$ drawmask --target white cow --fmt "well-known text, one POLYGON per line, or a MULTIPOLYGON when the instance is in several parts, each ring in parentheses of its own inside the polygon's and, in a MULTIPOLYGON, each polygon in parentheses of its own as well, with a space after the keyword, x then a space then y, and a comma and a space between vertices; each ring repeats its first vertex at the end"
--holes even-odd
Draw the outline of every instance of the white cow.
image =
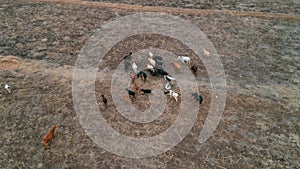
POLYGON ((134 74, 137 74, 138 72, 136 63, 135 62, 132 64, 132 68, 134 72, 134 74))
POLYGON ((146 69, 151 69, 149 70, 154 71, 154 67, 152 65, 148 64, 146 65, 146 69))
POLYGON ((167 90, 170 90, 171 88, 170 82, 167 82, 165 86, 166 91, 167 90))
POLYGON ((154 59, 150 58, 148 58, 149 61, 151 65, 155 67, 156 61, 154 59))
POLYGON ((11 93, 10 90, 10 86, 7 84, 5 84, 4 88, 10 93, 11 93))
POLYGON ((175 100, 177 103, 178 99, 179 94, 174 91, 170 90, 169 92, 171 97, 172 96, 175 100))
POLYGON ((179 60, 183 62, 183 63, 187 63, 188 65, 192 62, 191 61, 190 57, 184 56, 178 56, 177 60, 179 60))
POLYGON ((154 55, 152 52, 149 52, 149 56, 152 58, 154 55))
POLYGON ((170 82, 170 81, 174 81, 176 79, 168 75, 165 75, 164 78, 166 80, 170 82))

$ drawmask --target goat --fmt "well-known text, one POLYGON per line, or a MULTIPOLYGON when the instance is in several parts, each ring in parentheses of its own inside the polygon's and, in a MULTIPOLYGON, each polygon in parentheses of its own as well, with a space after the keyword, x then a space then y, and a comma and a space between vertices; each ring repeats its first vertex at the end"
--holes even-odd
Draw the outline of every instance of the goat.
POLYGON ((167 90, 170 90, 171 88, 170 82, 167 82, 165 86, 166 91, 167 90))
POLYGON ((203 97, 197 93, 192 93, 192 96, 196 97, 195 98, 199 103, 200 105, 203 101, 203 97))
POLYGON ((203 53, 207 56, 211 55, 210 54, 210 52, 204 49, 203 48, 203 53))
POLYGON ((179 57, 175 60, 179 60, 183 62, 184 63, 190 64, 191 60, 190 57, 184 56, 177 56, 179 57))
POLYGON ((154 68, 156 63, 154 59, 150 58, 148 58, 149 61, 152 66, 153 66, 154 68))
POLYGON ((146 82, 147 77, 147 73, 146 73, 142 71, 140 71, 137 75, 138 79, 140 77, 144 79, 144 82, 146 82))
POLYGON ((195 64, 191 67, 191 69, 194 75, 195 74, 196 76, 197 72, 197 68, 198 69, 195 64))
POLYGON ((148 69, 148 72, 153 76, 158 76, 160 74, 158 72, 154 70, 148 69))
POLYGON ((176 62, 172 62, 173 66, 178 70, 181 70, 181 66, 177 63, 176 62))
POLYGON ((132 64, 132 68, 134 72, 134 74, 135 74, 139 73, 137 71, 137 66, 135 62, 132 64))
POLYGON ((129 61, 125 60, 124 61, 124 69, 127 71, 130 65, 129 61))
POLYGON ((169 95, 171 93, 167 90, 165 90, 163 91, 165 95, 169 95))
POLYGON ((131 60, 132 54, 132 52, 131 51, 130 53, 122 58, 125 60, 131 60))
POLYGON ((145 67, 146 69, 154 71, 154 67, 151 65, 147 64, 145 67))
POLYGON ((140 88, 139 87, 135 82, 135 90, 138 92, 140 88))
POLYGON ((127 93, 128 91, 129 96, 131 96, 135 97, 135 92, 130 90, 126 88, 127 93))
POLYGON ((176 79, 168 75, 167 75, 163 77, 166 79, 164 80, 167 80, 169 82, 174 81, 176 79))
POLYGON ((149 55, 151 58, 155 55, 153 53, 149 51, 149 55))
POLYGON ((107 105, 107 100, 103 94, 101 94, 102 100, 105 105, 106 107, 107 105))
POLYGON ((157 56, 157 55, 152 58, 157 62, 161 62, 162 63, 163 62, 163 58, 161 56, 157 56))
POLYGON ((152 65, 147 64, 146 67, 147 71, 153 76, 158 76, 159 74, 154 68, 152 65))
POLYGON ((150 94, 151 92, 151 90, 149 89, 141 89, 141 90, 145 95, 145 93, 150 94))
POLYGON ((161 75, 168 75, 168 73, 162 69, 154 69, 161 75))
POLYGON ((46 148, 50 148, 49 147, 50 140, 51 142, 54 137, 54 132, 56 128, 56 125, 53 125, 48 133, 44 135, 43 139, 42 140, 43 145, 44 144, 46 148))
POLYGON ((170 90, 169 93, 170 91, 170 96, 172 96, 175 100, 177 103, 179 94, 174 91, 170 90))
POLYGON ((153 59, 155 60, 156 64, 155 66, 158 68, 162 69, 163 67, 163 61, 162 57, 158 56, 154 56, 153 59))
POLYGON ((11 87, 7 84, 6 83, 4 87, 9 93, 10 94, 11 93, 10 88, 11 87))

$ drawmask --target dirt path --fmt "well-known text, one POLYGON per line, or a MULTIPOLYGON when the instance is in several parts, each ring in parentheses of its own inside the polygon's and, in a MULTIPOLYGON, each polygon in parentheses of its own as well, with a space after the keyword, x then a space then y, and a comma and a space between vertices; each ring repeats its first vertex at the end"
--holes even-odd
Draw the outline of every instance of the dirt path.
POLYGON ((31 1, 37 2, 41 2, 62 3, 76 5, 94 6, 96 7, 109 8, 115 10, 131 10, 141 12, 163 12, 175 14, 184 14, 205 15, 210 15, 218 13, 221 13, 238 17, 255 17, 269 19, 277 18, 278 19, 300 19, 300 15, 294 15, 278 13, 256 12, 245 11, 227 10, 201 10, 193 9, 175 8, 171 7, 153 6, 129 5, 125 4, 117 4, 100 2, 96 2, 77 0, 33 0, 31 1))

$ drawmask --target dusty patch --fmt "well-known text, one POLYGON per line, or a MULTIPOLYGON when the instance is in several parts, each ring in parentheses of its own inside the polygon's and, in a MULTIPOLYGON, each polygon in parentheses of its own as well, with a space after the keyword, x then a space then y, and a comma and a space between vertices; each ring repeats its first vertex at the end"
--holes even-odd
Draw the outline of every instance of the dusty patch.
POLYGON ((22 59, 18 57, 14 56, 1 56, 0 54, 0 69, 5 70, 9 70, 11 71, 15 69, 19 66, 22 61, 22 59))

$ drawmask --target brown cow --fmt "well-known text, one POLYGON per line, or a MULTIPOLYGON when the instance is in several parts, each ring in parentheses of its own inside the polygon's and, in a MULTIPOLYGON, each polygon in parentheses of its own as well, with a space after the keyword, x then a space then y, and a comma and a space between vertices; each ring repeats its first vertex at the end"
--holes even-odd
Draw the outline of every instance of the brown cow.
POLYGON ((181 66, 177 63, 176 62, 172 62, 173 66, 178 70, 181 70, 181 66))
POLYGON ((56 128, 56 125, 53 125, 48 133, 44 135, 43 139, 42 140, 43 145, 44 144, 46 148, 49 148, 49 144, 52 140, 54 136, 54 132, 56 128))

